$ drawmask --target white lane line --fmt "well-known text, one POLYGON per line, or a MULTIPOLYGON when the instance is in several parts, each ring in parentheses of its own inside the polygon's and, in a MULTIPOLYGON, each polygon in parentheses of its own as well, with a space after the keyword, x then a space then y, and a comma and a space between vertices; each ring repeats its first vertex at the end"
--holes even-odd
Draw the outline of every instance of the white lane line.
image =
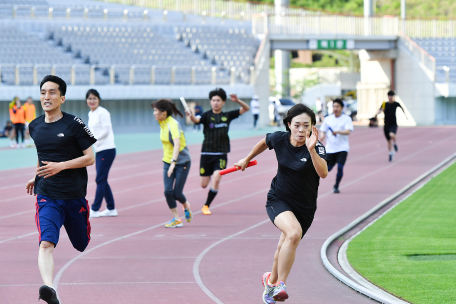
POLYGON ((28 213, 37 212, 34 210, 26 210, 28 211, 19 212, 17 213, 4 216, 1 216, 0 219, 2 219, 16 216, 28 213))
MULTIPOLYGON (((97 249, 105 246, 112 243, 146 232, 159 227, 163 227, 167 222, 164 222, 159 224, 122 236, 100 244, 80 254, 69 261, 60 269, 56 276, 54 280, 54 285, 57 290, 61 278, 64 272, 75 262, 89 253, 97 249)), ((241 200, 262 193, 264 193, 265 189, 260 190, 242 197, 231 200, 213 207, 212 209, 218 208, 241 200)), ((193 213, 195 215, 203 212, 200 210, 193 213)))
MULTIPOLYGON (((161 198, 157 199, 143 203, 134 205, 127 207, 119 209, 117 210, 119 211, 123 211, 155 203, 165 201, 165 198, 161 198)), ((254 176, 263 174, 271 171, 270 167, 269 169, 261 171, 256 172, 252 174, 247 174, 242 176, 237 179, 227 180, 229 181, 224 182, 224 184, 228 184, 239 180, 249 178, 254 176)), ((0 217, 0 219, 13 216, 18 215, 25 213, 35 211, 33 210, 29 210, 31 211, 26 211, 2 217, 0 217)), ((185 191, 186 194, 193 193, 199 191, 206 190, 201 188, 196 189, 188 191, 185 191)), ((10 241, 16 239, 20 237, 14 237, 7 240, 0 242, 0 243, 10 241)), ((211 208, 215 208, 219 206, 222 206, 227 203, 223 203, 213 207, 211 208)), ((194 212, 194 214, 202 212, 200 211, 196 211, 198 212, 194 212)), ((268 189, 264 190, 261 191, 268 191, 268 189)), ((92 223, 95 223, 94 222, 92 218, 92 223)), ((227 202, 231 202, 233 201, 229 201, 227 202)))
POLYGON ((24 235, 18 236, 4 240, 0 241, 0 243, 4 243, 9 241, 18 239, 33 235, 38 234, 38 232, 32 232, 34 233, 29 233, 24 235))
MULTIPOLYGON (((145 281, 147 282, 95 282, 73 283, 60 283, 60 285, 64 285, 68 286, 75 285, 108 285, 129 284, 195 284, 197 283, 193 281, 187 282, 188 281, 172 282, 165 282, 156 281, 158 282, 153 281, 149 282, 145 281)), ((0 288, 3 287, 16 287, 37 286, 42 286, 42 284, 9 284, 11 285, 5 284, 0 284, 0 288)))
POLYGON ((183 281, 179 282, 157 282, 153 281, 149 282, 145 281, 147 282, 94 282, 68 283, 60 283, 60 285, 64 285, 68 286, 75 285, 109 285, 128 284, 193 284, 197 283, 192 281, 190 282, 183 281))
POLYGON ((223 304, 223 302, 214 295, 204 284, 201 278, 199 271, 199 267, 203 258, 211 249, 220 244, 237 236, 255 228, 264 224, 271 221, 268 219, 247 228, 229 236, 211 245, 204 250, 198 257, 195 261, 193 267, 193 274, 197 283, 204 293, 216 303, 219 304, 223 304))

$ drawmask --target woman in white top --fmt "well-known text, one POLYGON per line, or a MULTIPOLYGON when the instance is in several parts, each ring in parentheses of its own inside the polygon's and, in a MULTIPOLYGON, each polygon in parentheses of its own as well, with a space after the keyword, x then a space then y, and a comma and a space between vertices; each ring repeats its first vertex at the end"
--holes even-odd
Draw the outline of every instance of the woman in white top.
POLYGON ((116 152, 110 114, 106 109, 100 106, 101 99, 99 93, 94 89, 90 89, 86 94, 86 98, 87 104, 90 108, 88 124, 89 128, 97 140, 97 141, 93 146, 96 153, 96 169, 97 173, 96 180, 97 186, 95 198, 91 207, 90 218, 104 216, 117 216, 118 214, 115 208, 114 200, 112 192, 108 182, 108 174, 116 155, 116 152), (99 212, 103 199, 105 198, 108 208, 103 211, 99 212))

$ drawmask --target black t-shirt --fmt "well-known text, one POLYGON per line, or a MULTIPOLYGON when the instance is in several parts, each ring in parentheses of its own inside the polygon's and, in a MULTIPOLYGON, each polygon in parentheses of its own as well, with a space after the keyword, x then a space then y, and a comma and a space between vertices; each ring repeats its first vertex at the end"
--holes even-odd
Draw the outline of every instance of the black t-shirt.
MULTIPOLYGON (((268 202, 281 201, 287 203, 292 209, 297 211, 316 210, 316 203, 318 195, 318 190, 320 178, 315 169, 312 161, 310 153, 305 145, 300 147, 294 147, 290 142, 290 132, 283 132, 279 131, 274 133, 268 133, 266 136, 266 143, 270 149, 274 149, 278 163, 278 168, 277 175, 273 178, 268 196, 268 202)), ((322 158, 326 160, 326 150, 322 143, 318 142, 315 148, 318 155, 322 158)))
POLYGON ((202 114, 200 120, 200 124, 204 124, 204 130, 203 132, 205 137, 203 143, 202 148, 202 152, 217 153, 230 153, 230 142, 228 134, 229 126, 232 120, 237 119, 240 115, 240 109, 227 112, 223 112, 216 114, 211 110, 206 112, 202 114))
MULTIPOLYGON (((91 132, 81 119, 73 115, 62 112, 64 117, 53 123, 46 123, 44 114, 32 121, 29 126, 30 135, 33 139, 36 146, 40 166, 44 165, 41 161, 60 162, 68 161, 84 155, 83 152, 94 144, 96 140, 91 132)), ((88 177, 86 167, 81 168, 64 170, 53 176, 46 178, 36 176, 35 181, 35 193, 55 199, 78 199, 86 197, 88 177)))
POLYGON ((402 109, 403 111, 403 109, 399 103, 395 101, 394 103, 384 102, 381 107, 381 110, 385 111, 384 112, 384 121, 385 125, 397 125, 396 112, 396 111, 398 107, 402 109))

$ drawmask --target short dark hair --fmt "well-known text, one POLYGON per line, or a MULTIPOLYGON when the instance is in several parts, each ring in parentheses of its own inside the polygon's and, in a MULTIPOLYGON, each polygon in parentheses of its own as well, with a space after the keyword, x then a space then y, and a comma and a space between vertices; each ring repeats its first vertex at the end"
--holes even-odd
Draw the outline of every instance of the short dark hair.
POLYGON ((209 97, 210 101, 214 96, 218 96, 224 101, 226 101, 227 96, 225 91, 221 88, 216 88, 216 89, 210 92, 209 95, 209 97))
POLYGON ((89 89, 86 94, 86 100, 88 99, 90 95, 93 95, 99 99, 99 100, 101 104, 101 99, 100 95, 98 91, 94 89, 89 89))
POLYGON ((391 90, 389 91, 388 91, 387 95, 390 96, 395 96, 395 94, 396 96, 395 91, 391 90))
POLYGON ((61 96, 65 96, 66 92, 67 86, 64 80, 57 76, 53 75, 48 75, 44 77, 40 84, 40 92, 42 87, 46 82, 52 82, 57 84, 58 85, 58 89, 60 93, 61 96))
POLYGON ((335 99, 333 102, 333 104, 336 103, 340 104, 343 109, 344 105, 343 100, 342 100, 338 98, 339 99, 335 99))
POLYGON ((174 112, 175 115, 180 115, 178 116, 183 117, 183 114, 178 110, 176 106, 171 100, 167 99, 161 99, 157 101, 152 103, 151 106, 154 108, 159 110, 163 112, 166 111, 167 113, 167 117, 171 116, 174 112))
POLYGON ((288 128, 288 123, 292 124, 291 123, 292 119, 297 116, 305 113, 306 114, 311 117, 311 124, 314 125, 316 124, 316 118, 315 114, 312 109, 307 106, 303 104, 297 104, 292 107, 289 110, 285 119, 283 119, 283 122, 285 126, 287 131, 289 132, 291 131, 289 127, 288 128))

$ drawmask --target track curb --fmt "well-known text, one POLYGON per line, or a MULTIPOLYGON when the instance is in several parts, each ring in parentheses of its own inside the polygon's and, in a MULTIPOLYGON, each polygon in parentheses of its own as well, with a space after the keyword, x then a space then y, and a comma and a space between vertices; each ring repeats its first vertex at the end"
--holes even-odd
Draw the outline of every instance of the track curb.
POLYGON ((433 173, 441 168, 456 158, 456 153, 455 153, 422 175, 394 194, 383 201, 348 225, 330 236, 323 244, 320 251, 320 256, 325 269, 340 281, 349 287, 362 294, 378 302, 388 304, 407 303, 391 295, 387 296, 383 293, 379 291, 377 287, 366 280, 362 281, 353 281, 352 279, 357 280, 357 277, 347 277, 332 266, 327 257, 327 250, 331 243, 332 243, 339 237, 348 232, 374 213, 406 192, 433 173), (370 286, 370 288, 364 287, 366 286, 370 286))

